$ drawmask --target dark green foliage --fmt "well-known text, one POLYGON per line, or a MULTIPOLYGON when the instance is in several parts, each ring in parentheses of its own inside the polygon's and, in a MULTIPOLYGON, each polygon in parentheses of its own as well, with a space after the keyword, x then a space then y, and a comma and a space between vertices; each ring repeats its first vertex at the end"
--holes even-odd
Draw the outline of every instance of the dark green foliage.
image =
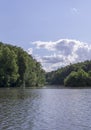
POLYGON ((19 76, 18 71, 18 67, 16 63, 16 57, 17 57, 13 50, 9 51, 11 50, 7 47, 5 47, 1 49, 0 52, 0 86, 3 86, 1 87, 6 86, 13 86, 17 80, 19 76))
POLYGON ((90 82, 91 79, 88 74, 88 72, 87 74, 84 70, 80 69, 82 70, 79 70, 76 72, 73 71, 65 78, 64 83, 65 86, 78 87, 85 86, 89 86, 91 81, 90 82))
POLYGON ((22 86, 26 87, 37 86, 35 85, 40 86, 42 86, 44 84, 45 80, 45 73, 42 68, 40 64, 41 63, 39 63, 34 59, 33 59, 31 55, 30 55, 22 49, 19 47, 14 46, 1 43, 0 44, 0 87, 13 87, 18 86, 18 87, 22 86))
MULTIPOLYGON (((72 80, 77 80, 76 77, 77 73, 81 76, 80 74, 81 72, 78 71, 83 70, 84 73, 83 74, 86 76, 85 74, 87 73, 88 75, 88 79, 86 83, 86 84, 82 81, 80 79, 80 82, 83 82, 83 86, 88 85, 86 86, 91 86, 91 77, 90 79, 91 75, 91 61, 87 61, 78 63, 74 64, 71 64, 67 66, 62 68, 55 71, 49 72, 46 74, 46 80, 47 84, 53 84, 64 85, 64 80, 68 77, 69 77, 70 74, 70 79, 72 75, 72 80)), ((84 79, 84 75, 82 78, 84 79)), ((79 86, 80 86, 79 82, 78 85, 79 86)), ((66 83, 65 84, 67 87, 66 83)), ((75 84, 74 85, 75 87, 75 84)))

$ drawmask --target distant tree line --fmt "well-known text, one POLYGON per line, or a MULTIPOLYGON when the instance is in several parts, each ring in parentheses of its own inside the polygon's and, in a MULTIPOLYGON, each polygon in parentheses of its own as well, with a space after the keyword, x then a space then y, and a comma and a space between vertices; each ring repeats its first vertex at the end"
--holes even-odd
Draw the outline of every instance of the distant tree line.
POLYGON ((45 73, 41 66, 41 64, 34 59, 32 59, 34 58, 25 51, 22 48, 14 46, 0 42, 0 87, 19 87, 23 86, 25 87, 38 86, 36 87, 41 86, 45 83, 45 73))
POLYGON ((91 88, 91 61, 86 61, 84 62, 77 63, 75 64, 71 64, 65 67, 58 69, 58 70, 46 73, 46 82, 47 84, 56 85, 63 85, 71 87, 77 87, 90 86, 91 88))

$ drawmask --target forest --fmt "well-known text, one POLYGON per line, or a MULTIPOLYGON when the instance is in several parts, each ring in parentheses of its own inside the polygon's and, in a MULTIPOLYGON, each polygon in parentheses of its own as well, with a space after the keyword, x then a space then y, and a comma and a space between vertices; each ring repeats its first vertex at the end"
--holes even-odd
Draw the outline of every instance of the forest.
POLYGON ((30 55, 20 47, 14 46, 9 44, 5 44, 1 42, 0 43, 0 87, 40 87, 44 85, 45 83, 49 85, 63 85, 66 87, 80 87, 87 86, 91 87, 91 61, 86 61, 68 65, 51 72, 45 72, 42 67, 40 63, 33 58, 32 55, 30 55))
POLYGON ((0 87, 35 87, 33 86, 39 87, 44 85, 45 81, 45 72, 42 68, 41 64, 34 59, 32 59, 34 58, 25 51, 21 48, 19 47, 13 46, 9 44, 5 44, 1 42, 0 43, 0 87))
POLYGON ((57 71, 54 71, 46 73, 46 83, 52 85, 64 85, 66 87, 85 87, 83 86, 87 87, 91 87, 91 61, 83 61, 85 62, 74 63, 76 64, 71 64, 69 65, 56 70, 57 71))

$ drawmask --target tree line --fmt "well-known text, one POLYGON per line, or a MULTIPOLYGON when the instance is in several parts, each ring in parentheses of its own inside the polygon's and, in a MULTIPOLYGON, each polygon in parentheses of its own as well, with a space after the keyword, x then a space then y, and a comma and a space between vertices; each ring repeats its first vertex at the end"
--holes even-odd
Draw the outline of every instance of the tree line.
POLYGON ((0 43, 0 87, 38 87, 42 86, 45 84, 45 80, 46 80, 46 84, 55 85, 63 85, 72 87, 87 86, 91 86, 91 61, 80 62, 75 64, 71 64, 65 67, 63 67, 55 71, 49 72, 48 73, 43 70, 41 64, 38 62, 30 55, 20 47, 9 45, 11 44, 5 44, 1 42, 0 43))
POLYGON ((46 82, 47 84, 56 85, 62 85, 72 87, 77 87, 90 86, 91 88, 91 61, 87 61, 89 60, 82 62, 80 62, 75 64, 71 64, 65 67, 63 67, 55 71, 50 72, 46 73, 46 82))
POLYGON ((45 82, 45 72, 42 68, 41 64, 34 59, 32 59, 34 58, 25 51, 22 48, 14 46, 0 42, 0 87, 29 87, 38 86, 36 87, 42 86, 45 82))

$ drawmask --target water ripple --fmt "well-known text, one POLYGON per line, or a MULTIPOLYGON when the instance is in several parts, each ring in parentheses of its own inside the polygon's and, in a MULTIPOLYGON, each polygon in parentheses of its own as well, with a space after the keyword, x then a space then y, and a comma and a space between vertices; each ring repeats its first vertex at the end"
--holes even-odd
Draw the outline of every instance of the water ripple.
POLYGON ((91 90, 85 89, 38 89, 1 89, 0 92, 0 130, 91 130, 91 90))

